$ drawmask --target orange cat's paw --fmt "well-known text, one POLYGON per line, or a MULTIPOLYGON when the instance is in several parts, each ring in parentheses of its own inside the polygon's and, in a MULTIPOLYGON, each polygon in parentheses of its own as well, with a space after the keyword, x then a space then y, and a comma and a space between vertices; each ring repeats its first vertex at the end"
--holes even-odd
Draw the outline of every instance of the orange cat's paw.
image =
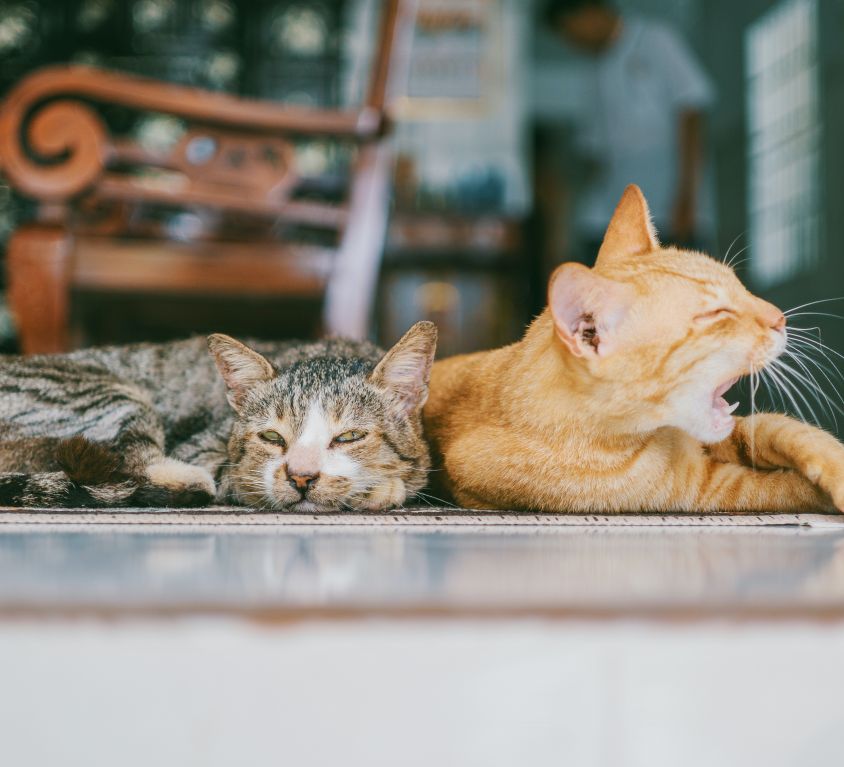
POLYGON ((829 488, 822 485, 820 486, 829 493, 832 498, 833 503, 838 511, 844 512, 844 475, 836 482, 834 489, 829 488))
POLYGON ((815 460, 806 465, 803 472, 806 477, 831 497, 832 502, 837 510, 844 512, 844 450, 836 451, 836 456, 829 456, 822 460, 815 460))

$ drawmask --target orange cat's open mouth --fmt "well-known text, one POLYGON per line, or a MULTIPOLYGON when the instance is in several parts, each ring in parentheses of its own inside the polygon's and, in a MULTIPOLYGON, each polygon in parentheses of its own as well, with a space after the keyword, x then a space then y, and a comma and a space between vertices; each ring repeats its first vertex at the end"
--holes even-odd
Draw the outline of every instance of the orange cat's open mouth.
POLYGON ((723 396, 740 379, 736 377, 725 382, 717 387, 713 394, 712 404, 714 425, 717 430, 730 427, 733 420, 731 415, 737 408, 740 402, 735 402, 731 406, 723 396))

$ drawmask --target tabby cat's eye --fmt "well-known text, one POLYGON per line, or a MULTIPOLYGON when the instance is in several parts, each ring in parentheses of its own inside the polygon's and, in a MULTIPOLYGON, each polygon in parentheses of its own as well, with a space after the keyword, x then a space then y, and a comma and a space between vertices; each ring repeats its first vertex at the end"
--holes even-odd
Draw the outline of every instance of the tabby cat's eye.
POLYGON ((335 437, 332 442, 335 444, 343 444, 355 442, 361 440, 366 436, 366 432, 355 430, 349 430, 335 437))
POLYGON ((281 434, 274 430, 266 430, 259 433, 258 436, 263 440, 270 443, 284 446, 285 442, 281 434))

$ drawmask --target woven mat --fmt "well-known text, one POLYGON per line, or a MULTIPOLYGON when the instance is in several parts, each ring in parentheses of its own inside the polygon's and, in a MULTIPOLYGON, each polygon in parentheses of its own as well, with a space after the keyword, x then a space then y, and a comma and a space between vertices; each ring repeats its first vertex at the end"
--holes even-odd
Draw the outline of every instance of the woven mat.
POLYGON ((824 513, 812 514, 756 513, 728 514, 664 514, 646 513, 599 515, 559 514, 541 514, 526 512, 479 511, 449 508, 407 508, 388 513, 331 513, 313 514, 236 511, 229 507, 211 507, 200 509, 131 509, 107 510, 73 509, 58 511, 54 509, 17 509, 0 506, 0 526, 35 525, 138 525, 209 526, 315 526, 363 528, 372 527, 554 527, 586 526, 611 527, 730 527, 785 526, 844 527, 844 515, 824 513))

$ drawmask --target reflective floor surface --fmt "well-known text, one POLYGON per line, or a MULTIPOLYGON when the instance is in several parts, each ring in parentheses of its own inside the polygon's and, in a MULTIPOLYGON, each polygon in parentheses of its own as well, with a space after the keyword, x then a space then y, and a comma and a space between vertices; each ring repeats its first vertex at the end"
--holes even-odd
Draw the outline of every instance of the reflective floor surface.
POLYGON ((553 527, 422 529, 410 527, 339 529, 301 525, 205 527, 150 525, 0 526, 0 610, 85 608, 112 609, 315 611, 424 612, 560 614, 686 612, 844 616, 844 528, 770 527, 741 528, 553 527))

